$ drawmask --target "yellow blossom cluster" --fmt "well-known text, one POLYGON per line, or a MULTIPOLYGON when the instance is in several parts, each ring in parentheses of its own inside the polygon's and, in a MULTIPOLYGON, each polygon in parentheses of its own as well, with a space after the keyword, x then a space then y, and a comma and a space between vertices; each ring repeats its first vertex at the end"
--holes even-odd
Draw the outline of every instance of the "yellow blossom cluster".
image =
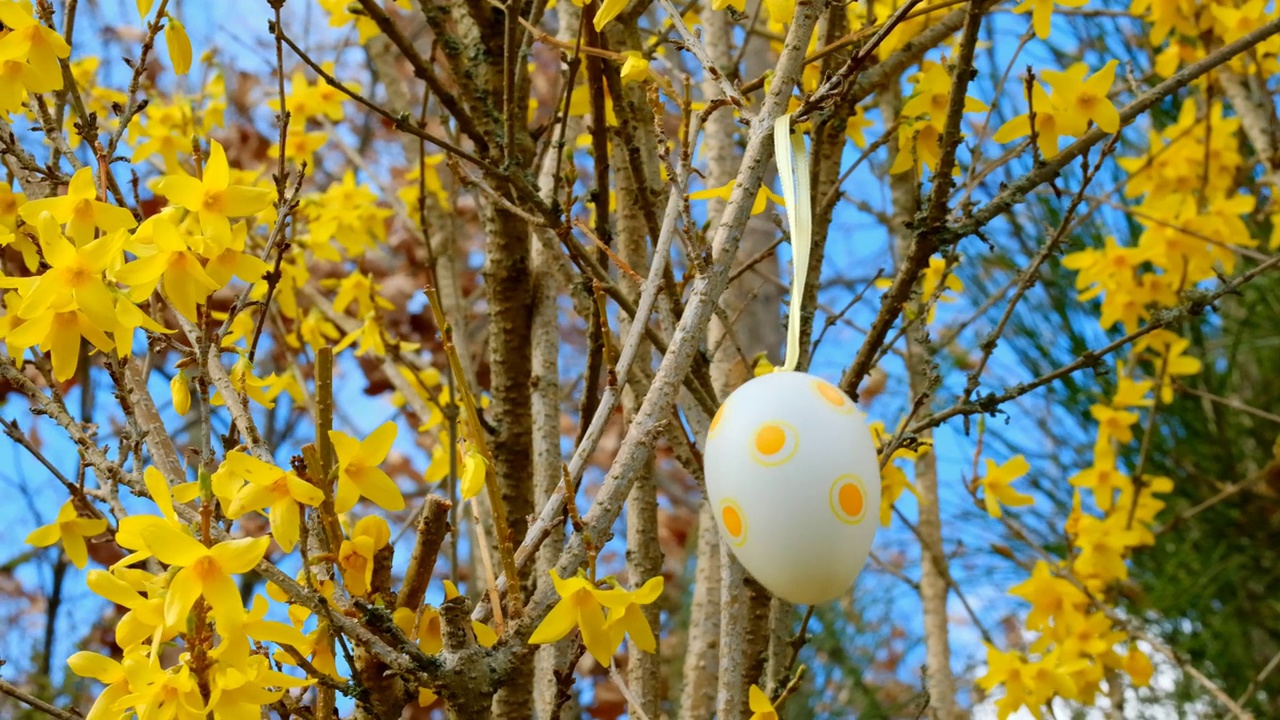
MULTIPOLYGON (((1155 543, 1154 522, 1165 503, 1158 497, 1173 491, 1173 479, 1149 474, 1132 475, 1120 461, 1120 450, 1137 446, 1142 437, 1134 430, 1174 399, 1176 380, 1200 373, 1202 361, 1186 354, 1191 342, 1168 328, 1158 327, 1138 336, 1127 356, 1115 363, 1116 386, 1110 396, 1089 409, 1097 428, 1091 464, 1069 478, 1076 490, 1071 514, 1064 525, 1071 549, 1066 559, 1053 565, 1040 560, 1029 579, 1010 591, 1032 605, 1025 627, 1038 635, 1026 649, 1001 650, 988 646, 988 671, 978 684, 986 691, 1004 688, 997 704, 1002 718, 1025 706, 1035 715, 1056 696, 1089 703, 1110 672, 1126 674, 1137 687, 1149 683, 1153 665, 1118 621, 1099 607, 1128 575, 1127 559, 1136 549, 1155 543), (1087 491, 1097 514, 1088 510, 1083 493, 1087 491)), ((1076 273, 1080 301, 1101 300, 1099 325, 1135 333, 1159 311, 1179 306, 1182 292, 1234 270, 1239 249, 1257 246, 1243 220, 1256 207, 1254 197, 1237 192, 1235 182, 1244 165, 1238 147, 1239 119, 1224 116, 1220 103, 1205 108, 1190 97, 1184 101, 1175 124, 1151 133, 1148 152, 1118 161, 1129 174, 1125 195, 1142 199, 1132 216, 1143 228, 1134 247, 1107 238, 1102 248, 1088 248, 1068 254, 1062 264, 1076 273)))
MULTIPOLYGON (((935 170, 942 155, 941 142, 950 101, 952 79, 945 57, 940 62, 922 61, 920 71, 913 76, 913 88, 900 113, 901 122, 897 134, 898 151, 889 172, 895 174, 911 170, 921 174, 925 165, 935 170)), ((964 100, 963 113, 986 112, 988 105, 968 95, 964 100)), ((959 174, 959 168, 955 167, 954 174, 959 174)))
MULTIPOLYGON (((1218 0, 1199 2, 1192 0, 1131 0, 1129 11, 1133 16, 1144 19, 1150 26, 1148 38, 1153 47, 1162 48, 1155 57, 1154 71, 1162 77, 1169 77, 1182 67, 1204 57, 1208 48, 1230 43, 1277 17, 1280 11, 1265 0, 1248 0, 1241 2, 1218 0)), ((1262 72, 1270 74, 1280 69, 1276 59, 1280 52, 1280 38, 1271 37, 1256 45, 1248 56, 1258 63, 1262 72)), ((1243 69, 1244 57, 1236 57, 1227 66, 1238 72, 1243 69)))

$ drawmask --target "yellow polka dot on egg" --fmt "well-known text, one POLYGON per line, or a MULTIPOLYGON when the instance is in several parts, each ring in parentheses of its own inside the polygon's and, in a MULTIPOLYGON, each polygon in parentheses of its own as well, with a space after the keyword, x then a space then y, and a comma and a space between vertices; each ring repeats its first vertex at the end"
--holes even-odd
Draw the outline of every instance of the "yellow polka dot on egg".
POLYGON ((829 493, 829 500, 831 509, 834 515, 841 521, 848 524, 858 524, 865 517, 866 507, 866 495, 861 478, 853 474, 846 474, 838 477, 831 486, 829 493))
POLYGON ((721 504, 720 513, 723 526, 729 537, 729 542, 735 546, 740 546, 745 543, 747 532, 746 520, 740 506, 734 500, 726 499, 721 504))
POLYGON ((790 424, 777 420, 771 420, 760 425, 752 436, 749 449, 754 460, 766 466, 775 466, 785 463, 793 457, 798 449, 799 439, 798 432, 790 424))
POLYGON ((727 403, 719 407, 709 426, 709 435, 715 435, 725 414, 727 403))
POLYGON ((778 425, 772 424, 767 424, 757 431, 755 442, 757 451, 765 455, 773 455, 780 451, 785 443, 786 439, 786 431, 778 425))
POLYGON ((854 404, 843 392, 833 385, 821 379, 816 379, 813 383, 813 387, 824 400, 842 414, 847 414, 852 413, 855 408, 854 404))

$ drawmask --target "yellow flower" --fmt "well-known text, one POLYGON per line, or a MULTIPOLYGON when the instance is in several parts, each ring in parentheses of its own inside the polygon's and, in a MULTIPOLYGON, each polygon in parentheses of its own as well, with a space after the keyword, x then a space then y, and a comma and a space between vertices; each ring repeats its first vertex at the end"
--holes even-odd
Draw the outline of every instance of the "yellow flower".
POLYGON ((135 227, 137 223, 131 211, 98 200, 97 190, 91 168, 83 167, 72 176, 65 196, 27 201, 19 210, 20 216, 30 224, 37 225, 43 213, 50 212, 59 224, 66 224, 68 233, 76 243, 82 245, 92 240, 95 228, 107 233, 135 227))
POLYGON ((137 258, 116 272, 116 280, 130 286, 130 298, 135 302, 141 302, 151 295, 162 281, 165 296, 174 309, 193 322, 198 318, 197 306, 204 304, 208 297, 223 286, 207 274, 198 257, 194 254, 170 215, 163 213, 148 219, 138 233, 148 233, 153 245, 135 247, 137 258))
POLYGON ((32 6, 28 0, 4 0, 0 5, 0 21, 9 31, 0 45, 0 65, 9 64, 3 61, 12 61, 19 64, 25 60, 21 80, 29 92, 49 92, 63 88, 59 59, 69 58, 70 47, 56 30, 46 27, 34 17, 32 6))
POLYGON ((319 348, 329 344, 329 341, 337 339, 342 336, 337 327, 315 308, 311 308, 303 318, 298 322, 296 336, 291 334, 285 338, 291 347, 299 348, 298 339, 312 348, 319 348))
POLYGON ((166 13, 167 20, 166 39, 169 55, 174 72, 179 75, 185 75, 189 72, 192 62, 192 51, 191 42, 184 26, 172 14, 166 13))
MULTIPOLYGON (((409 608, 398 608, 393 614, 393 620, 406 636, 416 641, 422 650, 429 655, 439 653, 443 647, 441 618, 438 609, 426 604, 419 613, 409 608), (416 628, 414 624, 415 615, 418 618, 416 628)), ((485 624, 472 620, 471 624, 478 644, 487 648, 496 644, 498 638, 495 632, 485 624)), ((458 596, 457 590, 450 581, 444 581, 446 590, 445 596, 447 600, 458 596)))
POLYGON ((88 572, 86 582, 89 589, 103 598, 128 609, 118 622, 115 629, 116 644, 127 651, 150 638, 153 648, 177 635, 180 628, 168 625, 164 617, 164 599, 155 578, 144 570, 117 569, 110 572, 95 569, 88 572), (142 590, 148 592, 145 597, 142 590))
POLYGON ((846 136, 859 148, 866 148, 866 139, 864 134, 864 130, 874 125, 874 122, 867 118, 865 111, 859 111, 857 114, 849 118, 846 124, 846 136))
POLYGON ((357 29, 359 40, 363 44, 379 32, 376 23, 364 13, 356 14, 347 10, 351 3, 347 0, 318 0, 319 4, 329 15, 329 23, 331 27, 338 28, 354 23, 357 29))
POLYGON ((1061 111, 1058 119, 1062 122, 1063 134, 1077 136, 1084 133, 1087 121, 1091 120, 1106 133, 1116 133, 1120 128, 1120 119, 1118 111, 1108 96, 1113 83, 1118 60, 1113 59, 1086 79, 1088 68, 1084 62, 1076 62, 1064 71, 1044 70, 1042 74, 1053 89, 1053 103, 1055 108, 1061 111))
POLYGON ((880 520, 882 527, 889 527, 891 520, 893 507, 904 491, 908 491, 919 499, 918 493, 900 466, 896 465, 894 461, 902 459, 912 462, 929 451, 929 445, 922 445, 913 450, 905 448, 900 448, 894 452, 893 456, 882 472, 882 483, 880 513, 880 520))
MULTIPOLYGON (((1107 95, 1113 83, 1117 61, 1113 59, 1091 76, 1085 79, 1088 68, 1083 62, 1076 63, 1064 71, 1043 70, 1042 74, 1054 92, 1051 98, 1038 83, 1033 87, 1032 94, 1039 148, 1046 158, 1054 158, 1058 152, 1059 136, 1078 136, 1084 133, 1090 119, 1105 132, 1112 133, 1119 131, 1120 120, 1118 111, 1107 95)), ((1031 127, 1028 113, 1013 118, 998 129, 993 138, 996 142, 1004 143, 1029 134, 1031 127)), ((1052 4, 1053 0, 1026 0, 1030 2, 1052 4)))
POLYGON ((558 642, 576 627, 580 629, 583 643, 587 650, 600 665, 609 667, 613 654, 622 642, 622 637, 618 632, 607 627, 604 609, 600 596, 601 591, 581 575, 562 580, 554 569, 550 572, 556 590, 561 599, 551 610, 529 639, 528 644, 542 644, 558 642))
POLYGON ((1145 687, 1149 684, 1154 671, 1153 665, 1147 655, 1136 646, 1132 644, 1124 659, 1124 671, 1130 675, 1135 687, 1145 687))
POLYGON ((568 579, 561 579, 553 569, 550 573, 557 592, 561 598, 529 639, 530 644, 554 643, 563 638, 576 626, 580 629, 584 645, 595 660, 605 667, 610 665, 612 656, 626 636, 630 636, 637 648, 645 652, 656 652, 656 639, 640 607, 652 603, 661 595, 664 583, 661 577, 650 578, 639 590, 631 591, 617 585, 608 589, 599 589, 580 574, 568 579))
MULTIPOLYGON (((770 199, 779 206, 785 207, 785 201, 768 187, 762 183, 753 204, 751 212, 753 216, 764 212, 770 199)), ((689 194, 689 200, 703 200, 717 198, 727 202, 737 181, 732 179, 728 184, 717 188, 709 188, 689 194)))
POLYGON ((139 647, 126 651, 123 660, 119 662, 103 655, 86 651, 76 652, 67 659, 68 666, 75 675, 96 680, 106 686, 98 695, 84 720, 114 720, 122 715, 117 705, 133 692, 127 671, 145 667, 150 663, 143 648, 139 647))
POLYGON ((1022 598, 1033 606, 1026 620, 1027 629, 1038 630, 1045 628, 1051 620, 1069 612, 1079 612, 1088 605, 1088 598, 1070 582, 1053 574, 1048 564, 1042 560, 1036 563, 1030 578, 1009 590, 1010 595, 1022 598))
POLYGON ((378 467, 386 458, 390 451, 398 430, 395 422, 389 421, 379 427, 363 441, 359 441, 340 431, 330 430, 329 436, 338 458, 338 477, 335 495, 335 511, 342 514, 350 510, 362 496, 384 509, 395 512, 404 509, 404 500, 397 486, 387 474, 378 467))
MULTIPOLYGON (((141 530, 153 524, 167 525, 178 532, 186 533, 186 526, 177 518, 173 503, 175 499, 182 503, 189 502, 199 495, 199 484, 195 482, 186 483, 172 487, 160 471, 153 466, 148 466, 143 473, 143 480, 152 500, 162 515, 134 514, 120 519, 115 539, 120 546, 134 552, 117 562, 112 569, 125 567, 152 556, 141 530)), ((219 488, 215 483, 214 491, 217 496, 219 488)))
POLYGON ((68 500, 60 509, 54 521, 50 524, 39 527, 28 535, 25 542, 36 547, 48 547, 60 541, 69 560, 78 568, 84 568, 88 558, 86 540, 106 531, 107 521, 101 518, 81 518, 72 500, 68 500))
POLYGON ((369 516, 360 520, 353 529, 351 539, 342 541, 339 552, 339 564, 348 591, 354 596, 363 596, 368 593, 372 579, 374 557, 378 551, 387 546, 390 539, 390 530, 385 520, 377 516, 369 516))
POLYGON ((769 361, 767 352, 761 352, 757 354, 754 362, 752 371, 753 377, 760 377, 771 373, 775 371, 775 366, 769 361))
POLYGON ((637 648, 643 652, 652 653, 656 652, 656 639, 641 606, 652 604, 661 596, 664 586, 664 579, 659 575, 648 580, 638 590, 628 591, 619 586, 599 593, 603 603, 609 608, 605 628, 617 634, 620 642, 623 635, 629 636, 637 648))
MULTIPOLYGON (((299 69, 293 72, 290 78, 290 86, 287 98, 288 109, 295 120, 305 121, 312 118, 323 117, 335 123, 341 121, 344 116, 342 104, 348 97, 319 79, 314 85, 308 82, 303 71, 299 69)), ((268 99, 268 105, 272 110, 279 112, 280 107, 278 98, 268 99)), ((334 66, 332 62, 326 62, 321 66, 327 72, 333 73, 334 66)), ((354 90, 359 91, 360 86, 349 82, 346 84, 354 90)), ((322 5, 328 4, 331 0, 322 0, 322 5)))
POLYGON ((1153 385, 1152 381, 1135 381, 1125 373, 1125 365, 1123 361, 1117 361, 1116 371, 1118 378, 1117 388, 1111 400, 1111 407, 1118 408, 1151 407, 1155 402, 1148 397, 1153 385))
POLYGON ((1134 487, 1132 483, 1126 483, 1121 489, 1117 504, 1117 513, 1127 518, 1132 513, 1133 521, 1132 525, 1138 534, 1135 545, 1154 545, 1155 539, 1151 527, 1160 511, 1165 508, 1166 503, 1155 496, 1157 494, 1166 494, 1173 490, 1173 480, 1164 476, 1146 476, 1135 508, 1133 504, 1134 487))
POLYGON ((463 461, 460 475, 461 481, 461 495, 463 500, 467 500, 479 494, 483 488, 486 480, 487 466, 485 459, 479 452, 472 447, 468 447, 463 461))
POLYGON ((220 662, 215 666, 210 684, 213 688, 206 713, 197 715, 217 718, 250 718, 260 714, 262 708, 279 700, 287 689, 306 687, 314 683, 314 679, 301 679, 273 670, 267 658, 245 652, 243 656, 230 661, 220 662))
POLYGON ((778 720, 779 716, 777 711, 768 697, 761 688, 754 684, 749 688, 749 706, 752 713, 749 720, 778 720))
MULTIPOLYGON (((18 311, 19 318, 30 319, 51 308, 58 313, 78 309, 86 314, 100 330, 109 330, 115 327, 114 298, 103 277, 103 273, 118 253, 125 237, 121 234, 106 235, 76 248, 63 235, 53 213, 43 212, 38 216, 39 242, 50 268, 30 286, 18 311)), ((24 206, 24 211, 32 205, 43 201, 35 201, 24 206)))
POLYGON ((1113 505, 1114 493, 1118 490, 1124 492, 1132 488, 1131 479, 1117 468, 1115 450, 1111 443, 1104 443, 1100 441, 1095 445, 1093 462, 1091 466, 1075 474, 1069 479, 1069 483, 1078 488, 1091 488, 1097 508, 1107 513, 1113 505))
POLYGON ((277 542, 286 553, 292 551, 299 538, 300 504, 315 506, 323 500, 323 491, 291 473, 241 452, 230 451, 215 474, 226 472, 247 481, 238 491, 226 512, 228 518, 235 519, 247 512, 267 508, 271 532, 277 542))
POLYGON ((1203 364, 1199 359, 1183 354, 1189 348, 1190 340, 1179 336, 1169 330, 1161 329, 1142 337, 1135 345, 1136 351, 1151 350, 1158 356, 1152 362, 1157 372, 1164 371, 1159 379, 1160 389, 1160 401, 1167 404, 1173 401, 1173 378, 1198 374, 1202 370, 1203 364))
POLYGON ((616 17, 625 9, 630 0, 602 0, 600 7, 597 9, 593 24, 597 32, 601 31, 605 25, 616 17))
POLYGON ((992 460, 986 459, 986 475, 979 481, 984 491, 984 503, 989 514, 996 519, 1002 516, 1002 505, 1017 507, 1031 505, 1035 501, 1032 497, 1018 492, 1011 487, 1011 483, 1029 472, 1030 467, 1024 456, 1019 454, 999 466, 992 460))
POLYGON ((230 170, 224 149, 219 142, 211 140, 209 156, 204 168, 202 180, 182 172, 161 177, 156 186, 157 190, 174 203, 198 215, 202 231, 215 243, 224 244, 231 240, 230 217, 252 216, 271 204, 272 190, 239 185, 230 185, 230 170))
POLYGON ((1031 13, 1035 33, 1040 40, 1047 39, 1050 35, 1052 14, 1055 4, 1071 8, 1082 7, 1086 4, 1088 0, 1023 0, 1012 9, 1015 14, 1031 13))
POLYGON ((1132 427, 1139 419, 1139 415, 1135 412, 1117 409, 1101 404, 1095 404, 1090 407, 1091 416, 1099 422, 1098 435, 1098 446, 1110 446, 1112 439, 1121 443, 1129 443, 1134 439, 1132 427))
POLYGON ((629 51, 624 54, 626 58, 620 70, 620 75, 623 82, 638 82, 647 78, 649 74, 649 61, 642 56, 639 52, 629 51))
POLYGON ((15 348, 23 348, 21 352, 13 353, 13 357, 21 357, 26 349, 37 345, 50 354, 55 379, 60 382, 70 379, 75 373, 79 361, 81 336, 90 341, 100 352, 110 352, 115 346, 103 331, 80 309, 59 312, 49 309, 9 332, 5 339, 11 351, 15 348))
POLYGON ((451 470, 451 461, 448 455, 449 447, 453 447, 453 455, 454 471, 460 471, 463 466, 463 459, 459 454, 456 445, 445 440, 442 435, 441 439, 437 442, 432 451, 430 462, 424 474, 424 482, 430 484, 439 482, 448 476, 451 470))
MULTIPOLYGON (((898 152, 889 173, 896 174, 913 168, 920 173, 925 165, 935 168, 941 157, 941 147, 940 143, 950 99, 952 80, 943 57, 941 62, 925 61, 914 78, 912 95, 903 106, 901 115, 905 119, 898 131, 898 152)), ((971 96, 965 98, 963 112, 967 113, 987 111, 987 106, 971 96)), ((957 166, 953 173, 960 172, 957 166)))
MULTIPOLYGON (((274 407, 273 399, 264 390, 272 384, 269 380, 259 378, 253 374, 253 365, 247 358, 242 356, 234 364, 228 374, 234 390, 266 408, 270 409, 274 407)), ((211 399, 211 404, 215 406, 221 406, 226 403, 219 390, 211 399)))
POLYGON ((781 24, 790 23, 794 15, 796 5, 795 0, 765 0, 765 5, 768 11, 770 21, 781 24))
MULTIPOLYGON (((164 669, 158 660, 125 665, 125 676, 130 686, 131 694, 124 696, 117 704, 115 718, 120 716, 119 708, 149 709, 153 708, 172 709, 174 714, 168 716, 183 720, 195 720, 206 715, 205 703, 185 654, 179 657, 179 663, 164 669)), ((156 717, 156 713, 147 711, 146 718, 156 717)))
POLYGON ((382 328, 378 321, 377 314, 371 312, 365 316, 364 322, 341 339, 339 343, 334 346, 334 352, 338 353, 350 346, 354 341, 359 340, 359 345, 355 353, 358 358, 370 353, 377 357, 381 357, 386 355, 385 341, 382 328))
POLYGON ((378 293, 378 285, 369 275, 356 271, 340 279, 320 281, 322 286, 328 288, 337 288, 332 307, 335 312, 345 313, 353 302, 357 305, 355 316, 362 317, 375 312, 378 308, 393 309, 393 305, 378 293))
POLYGON ((1126 528, 1128 518, 1113 515, 1104 520, 1085 514, 1079 517, 1075 545, 1082 551, 1073 561, 1073 571, 1093 590, 1097 590, 1114 581, 1127 579, 1128 573, 1124 560, 1127 551, 1141 543, 1141 537, 1137 531, 1126 528))
POLYGON ((175 374, 170 383, 171 394, 175 411, 180 415, 184 416, 190 411, 191 403, 191 396, 189 386, 189 381, 184 372, 180 371, 175 374))
POLYGON ((225 541, 209 547, 166 524, 152 524, 139 530, 148 550, 158 559, 168 565, 181 568, 170 580, 165 602, 165 621, 174 626, 186 617, 198 598, 204 597, 219 623, 235 622, 244 612, 238 587, 232 576, 248 572, 262 559, 270 543, 269 537, 245 538, 225 541))
POLYGON ((247 636, 261 642, 271 642, 301 648, 307 644, 306 638, 300 631, 288 624, 266 620, 265 616, 269 608, 269 601, 261 595, 255 595, 250 608, 247 613, 230 626, 219 629, 224 641, 210 654, 219 658, 233 658, 243 663, 243 657, 248 655, 250 649, 245 637, 247 636))

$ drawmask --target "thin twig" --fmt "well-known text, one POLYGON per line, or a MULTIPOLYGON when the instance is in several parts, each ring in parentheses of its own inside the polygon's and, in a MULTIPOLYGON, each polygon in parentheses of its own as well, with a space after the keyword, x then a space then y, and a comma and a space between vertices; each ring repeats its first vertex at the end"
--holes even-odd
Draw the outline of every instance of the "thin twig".
POLYGON ((0 679, 0 692, 50 716, 62 720, 82 720, 82 716, 62 709, 48 703, 22 690, 4 679, 0 679))

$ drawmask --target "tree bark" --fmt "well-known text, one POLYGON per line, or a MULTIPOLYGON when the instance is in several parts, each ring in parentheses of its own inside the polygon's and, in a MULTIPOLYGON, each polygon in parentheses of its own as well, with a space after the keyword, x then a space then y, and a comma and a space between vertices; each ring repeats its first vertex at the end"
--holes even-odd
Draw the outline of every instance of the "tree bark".
MULTIPOLYGON (((950 663, 947 603, 949 592, 948 573, 942 536, 935 452, 928 452, 915 461, 915 480, 919 498, 918 534, 921 545, 921 577, 919 585, 926 645, 927 690, 929 694, 928 715, 935 720, 949 720, 960 717, 956 702, 956 684, 950 663)), ((898 257, 904 256, 911 237, 908 223, 915 217, 918 207, 915 182, 911 174, 901 173, 890 177, 891 197, 894 211, 892 232, 898 257)), ((930 392, 929 381, 930 351, 915 331, 905 334, 907 371, 909 376, 909 404, 921 394, 930 392)), ((901 94, 897 91, 888 91, 881 98, 881 111, 886 123, 891 125, 900 110, 901 94)), ((932 444, 932 430, 920 433, 920 441, 932 444)), ((917 306, 918 313, 926 311, 917 306)))
MULTIPOLYGON (((627 137, 614 136, 610 144, 611 165, 614 169, 617 205, 615 237, 621 259, 642 276, 648 276, 649 263, 647 214, 653 217, 658 151, 652 116, 643 87, 637 84, 628 84, 618 88, 610 88, 610 94, 623 100, 619 122, 627 122, 627 137), (642 167, 634 167, 631 158, 653 159, 642 167)), ((662 573, 662 557, 658 539, 656 486, 653 460, 650 456, 632 489, 626 506, 627 578, 633 588, 662 573)), ((660 654, 643 652, 628 640, 626 683, 640 706, 629 708, 630 716, 657 717, 661 699, 660 654)), ((633 23, 616 23, 611 26, 610 43, 617 51, 639 51, 642 46, 638 27, 633 23)), ((624 419, 629 425, 643 399, 643 392, 624 377, 616 380, 623 384, 622 401, 624 419)), ((618 273, 618 282, 625 293, 639 298, 640 284, 625 273, 618 273)), ((660 605, 655 603, 643 607, 642 611, 651 627, 658 627, 660 605)), ((625 317, 618 322, 619 336, 626 336, 631 323, 625 317)), ((651 357, 650 343, 642 341, 638 357, 651 357)), ((618 73, 612 72, 606 74, 611 84, 618 81, 618 73)), ((656 235, 651 239, 656 246, 656 235)))

